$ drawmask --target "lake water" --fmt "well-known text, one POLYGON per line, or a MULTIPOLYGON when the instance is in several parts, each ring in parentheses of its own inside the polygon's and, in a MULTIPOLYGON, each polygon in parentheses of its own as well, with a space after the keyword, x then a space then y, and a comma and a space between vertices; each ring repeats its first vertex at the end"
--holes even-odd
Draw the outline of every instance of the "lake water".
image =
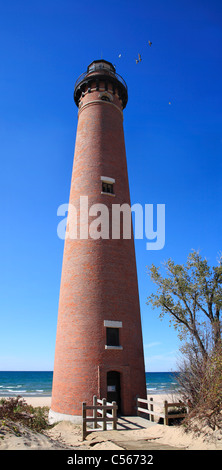
MULTIPOLYGON (((0 371, 0 396, 15 396, 19 395, 26 396, 51 396, 53 372, 51 371, 38 371, 30 372, 32 371, 6 372, 0 371)), ((150 394, 167 393, 175 391, 178 387, 176 380, 176 373, 170 372, 147 372, 146 377, 147 393, 150 394)))

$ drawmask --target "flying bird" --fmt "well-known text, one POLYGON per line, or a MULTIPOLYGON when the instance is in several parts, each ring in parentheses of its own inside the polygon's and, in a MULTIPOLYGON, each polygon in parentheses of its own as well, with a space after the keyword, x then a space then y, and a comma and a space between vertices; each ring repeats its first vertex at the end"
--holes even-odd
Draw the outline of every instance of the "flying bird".
POLYGON ((120 53, 118 57, 121 58, 121 54, 120 53))
POLYGON ((151 41, 148 41, 149 46, 151 47, 152 43, 151 41))
POLYGON ((138 59, 135 59, 136 63, 137 64, 142 61, 141 55, 139 53, 138 55, 138 59))

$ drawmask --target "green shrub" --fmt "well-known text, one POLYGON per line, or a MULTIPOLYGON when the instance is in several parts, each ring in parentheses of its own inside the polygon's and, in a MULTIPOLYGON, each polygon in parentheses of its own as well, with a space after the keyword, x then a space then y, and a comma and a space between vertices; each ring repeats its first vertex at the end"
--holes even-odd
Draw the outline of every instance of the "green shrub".
POLYGON ((0 400, 0 419, 4 420, 8 420, 21 423, 26 425, 30 428, 36 431, 40 432, 45 429, 51 427, 48 423, 48 415, 49 407, 35 407, 28 405, 22 397, 19 396, 15 398, 4 398, 0 400))

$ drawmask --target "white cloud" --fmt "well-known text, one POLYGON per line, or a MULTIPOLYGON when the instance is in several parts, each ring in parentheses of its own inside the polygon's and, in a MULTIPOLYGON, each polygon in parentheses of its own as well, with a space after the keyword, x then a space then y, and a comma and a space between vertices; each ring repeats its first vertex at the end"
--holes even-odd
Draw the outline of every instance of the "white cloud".
POLYGON ((161 345, 163 343, 159 342, 152 342, 144 345, 144 350, 146 348, 150 348, 161 345))
POLYGON ((167 351, 164 353, 156 355, 146 355, 145 358, 145 370, 148 371, 153 372, 176 371, 177 369, 177 363, 178 353, 177 349, 172 351, 167 351))

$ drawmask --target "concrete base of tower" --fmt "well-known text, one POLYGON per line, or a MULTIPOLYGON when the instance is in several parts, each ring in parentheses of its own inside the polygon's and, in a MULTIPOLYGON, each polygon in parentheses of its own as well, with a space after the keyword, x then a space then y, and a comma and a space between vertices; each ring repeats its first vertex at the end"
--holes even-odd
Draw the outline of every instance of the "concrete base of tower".
POLYGON ((69 421, 75 424, 81 424, 82 422, 82 416, 80 415, 70 415, 57 412, 56 412, 51 409, 49 411, 48 420, 49 424, 54 424, 61 421, 69 421))

